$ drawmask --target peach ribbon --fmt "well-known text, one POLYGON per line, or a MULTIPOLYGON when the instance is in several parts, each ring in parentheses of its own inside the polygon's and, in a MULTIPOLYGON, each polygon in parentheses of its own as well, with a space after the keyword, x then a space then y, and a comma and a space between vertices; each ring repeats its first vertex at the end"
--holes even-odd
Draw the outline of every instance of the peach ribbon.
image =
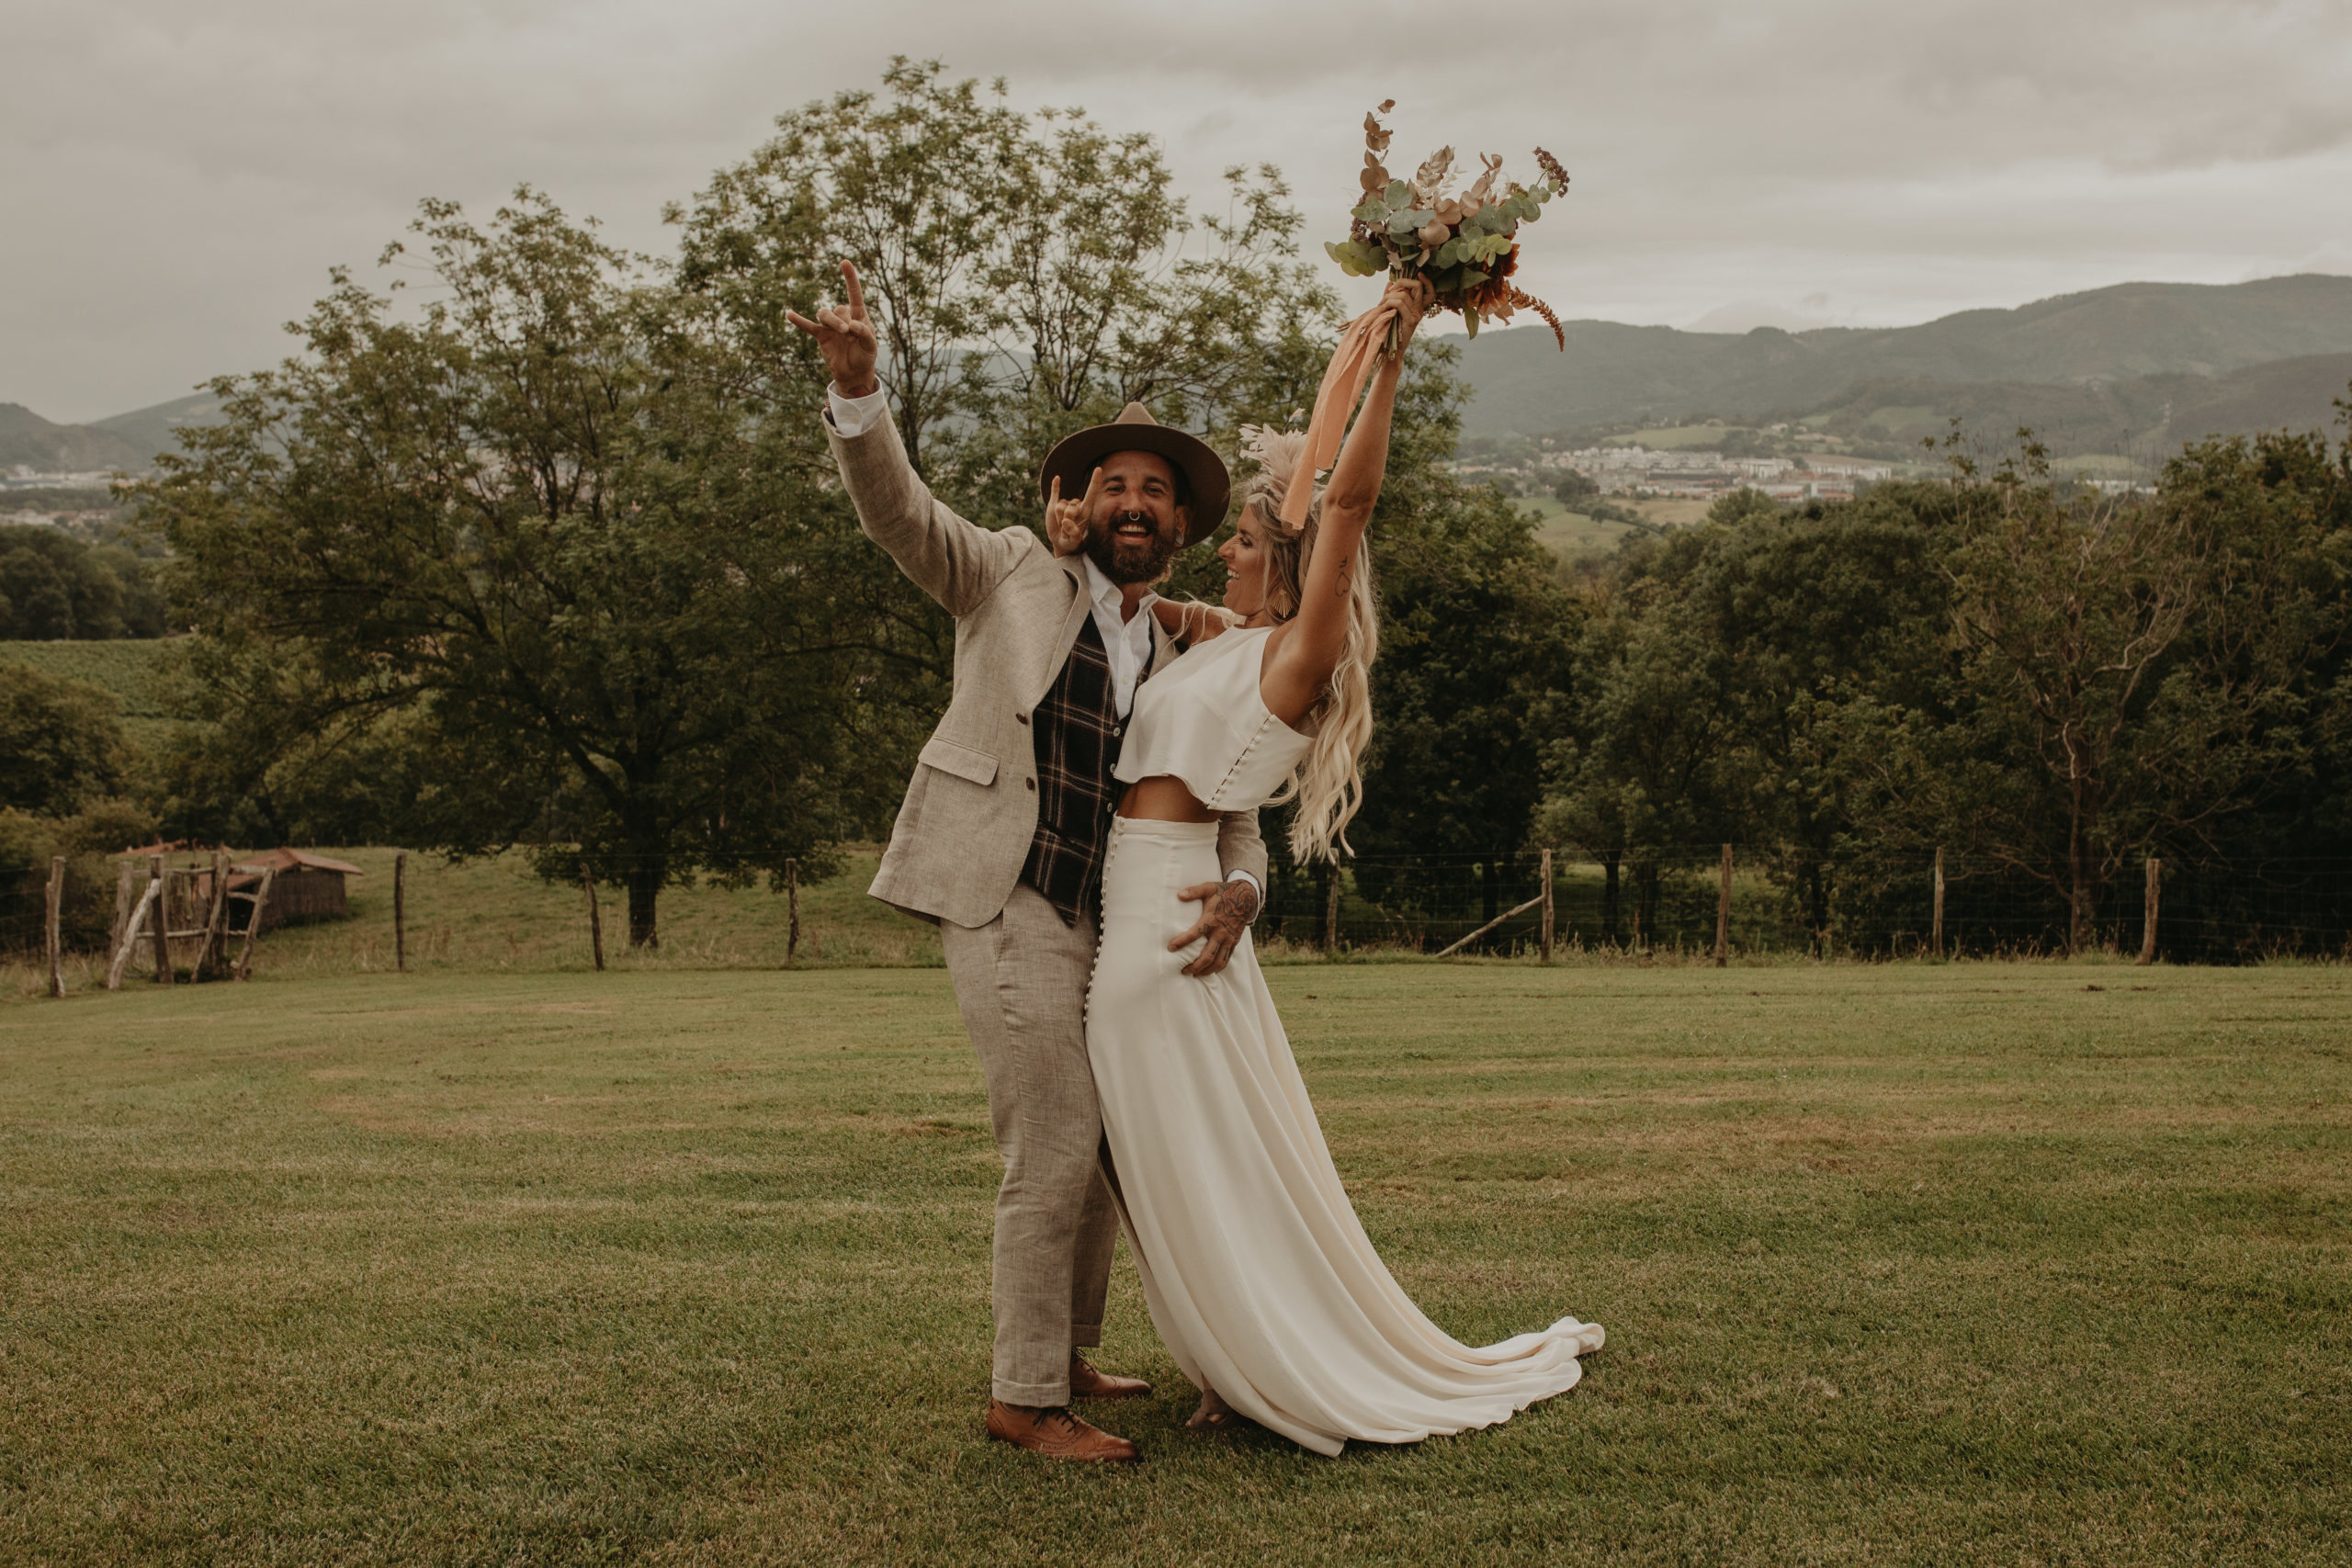
POLYGON ((1294 531, 1305 525, 1313 496, 1314 476, 1335 465, 1351 418, 1375 362, 1388 324, 1398 317, 1398 310, 1385 301, 1346 325, 1320 386, 1306 431, 1302 458, 1305 483, 1295 474, 1285 492, 1279 519, 1294 531))

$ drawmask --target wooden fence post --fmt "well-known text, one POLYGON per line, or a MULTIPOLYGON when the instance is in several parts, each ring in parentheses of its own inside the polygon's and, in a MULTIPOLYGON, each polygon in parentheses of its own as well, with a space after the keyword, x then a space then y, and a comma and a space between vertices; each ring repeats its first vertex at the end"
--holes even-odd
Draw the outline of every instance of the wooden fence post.
POLYGON ((240 957, 234 970, 234 978, 241 982, 249 978, 251 963, 263 917, 273 885, 276 866, 272 864, 266 866, 250 909, 240 957))
POLYGON ((394 872, 394 912, 396 956, 396 968, 398 972, 405 973, 404 906, 404 875, 406 854, 402 852, 396 854, 394 872))
POLYGON ((2158 919, 2160 897, 2161 860, 2151 855, 2146 862, 2143 945, 2136 964, 2142 965, 2152 964, 2156 959, 2158 919))
POLYGON ((1343 867, 1335 860, 1331 863, 1325 911, 1324 948, 1327 953, 1337 950, 1343 873, 1343 867))
POLYGON ((1721 846, 1721 870, 1716 933, 1713 953, 1714 965, 1719 968, 1727 967, 1728 942, 1728 924, 1731 907, 1734 858, 1733 845, 1725 843, 1721 846))
POLYGON ((152 910, 157 910, 161 884, 152 880, 126 920, 120 941, 113 954, 106 980, 106 988, 110 991, 119 989, 125 971, 136 948, 142 923, 152 910))
POLYGON ((109 955, 119 947, 124 937, 130 912, 138 899, 134 887, 137 873, 133 863, 126 859, 117 862, 118 869, 115 909, 110 926, 107 950, 109 955))
POLYGON ((787 967, 797 963, 797 951, 800 930, 797 904, 797 859, 788 856, 786 864, 786 887, 787 901, 787 967))
POLYGON ((1543 897, 1540 944, 1540 955, 1543 962, 1549 963, 1553 956, 1555 930, 1555 915, 1554 880, 1554 851, 1547 847, 1542 852, 1541 862, 1542 893, 1543 897))
POLYGON ((49 971, 50 996, 62 998, 65 995, 62 966, 62 936, 61 915, 67 864, 64 856, 52 857, 46 893, 45 949, 49 971))
POLYGON ((211 897, 205 921, 203 939, 194 972, 198 978, 209 979, 225 967, 226 925, 228 910, 228 855, 224 851, 215 850, 212 858, 211 897))
POLYGON ((170 905, 169 887, 163 856, 150 857, 150 874, 158 890, 152 925, 153 951, 156 967, 155 983, 167 986, 174 983, 173 966, 169 944, 170 905))
POLYGON ((1944 955, 1944 918, 1946 882, 1944 864, 1944 850, 1939 845, 1935 853, 1931 932, 1931 945, 1940 960, 1944 955))
POLYGON ((602 944, 600 913, 594 880, 587 862, 583 859, 580 863, 584 886, 587 892, 592 940, 592 949, 595 971, 602 973, 605 969, 602 944))

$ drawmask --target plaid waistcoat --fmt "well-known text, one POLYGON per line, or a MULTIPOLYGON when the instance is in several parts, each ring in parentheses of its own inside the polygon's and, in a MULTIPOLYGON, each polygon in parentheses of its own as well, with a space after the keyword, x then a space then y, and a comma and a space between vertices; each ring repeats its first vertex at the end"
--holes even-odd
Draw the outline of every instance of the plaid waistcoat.
POLYGON ((1111 820, 1121 788, 1113 776, 1125 728, 1116 711, 1114 686, 1105 648, 1092 615, 1088 614, 1057 677, 1031 716, 1039 797, 1037 827, 1020 878, 1046 898, 1069 926, 1095 904, 1111 820))

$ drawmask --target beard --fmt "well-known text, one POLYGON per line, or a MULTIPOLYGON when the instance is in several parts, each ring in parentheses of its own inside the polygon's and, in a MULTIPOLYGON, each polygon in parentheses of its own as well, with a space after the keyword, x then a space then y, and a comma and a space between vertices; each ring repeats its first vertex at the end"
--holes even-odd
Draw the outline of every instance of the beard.
POLYGON ((1155 581, 1163 574, 1182 547, 1181 533, 1171 526, 1166 533, 1148 513, 1125 512, 1110 514, 1098 528, 1089 530, 1084 552, 1113 582, 1122 585, 1155 581), (1136 520, 1154 531, 1144 540, 1123 540, 1114 533, 1118 525, 1136 520))

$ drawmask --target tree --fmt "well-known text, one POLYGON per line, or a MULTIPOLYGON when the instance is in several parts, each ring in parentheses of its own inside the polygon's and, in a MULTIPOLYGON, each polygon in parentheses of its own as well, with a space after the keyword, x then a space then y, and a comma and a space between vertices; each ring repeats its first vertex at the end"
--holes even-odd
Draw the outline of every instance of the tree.
POLYGON ((1572 510, 1582 510, 1586 504, 1598 500, 1600 494, 1599 484, 1589 476, 1575 468, 1562 468, 1554 480, 1553 494, 1563 505, 1572 510))
POLYGON ((294 771, 372 747, 396 773, 379 804, 411 840, 463 856, 521 841, 539 846, 544 870, 569 875, 580 857, 628 886, 631 942, 654 943, 661 887, 701 870, 739 882, 796 857, 823 863, 829 843, 877 820, 906 742, 890 671, 904 660, 865 543, 818 480, 829 468, 807 414, 818 393, 785 362, 748 362, 697 294, 676 290, 526 188, 481 231, 449 203, 427 201, 416 224, 438 295, 413 322, 343 273, 299 330, 308 352, 268 373, 215 383, 226 413, 140 494, 144 514, 173 545, 172 590, 207 639, 202 662, 219 727, 204 768, 268 794, 294 771))
POLYGON ((129 551, 114 546, 91 547, 51 526, 0 525, 0 640, 94 639, 161 637, 165 629, 163 596, 151 581, 145 564, 129 551))
POLYGON ((1372 862, 1358 870, 1358 886, 1385 903, 1427 904, 1453 879, 1443 864, 1416 869, 1392 863, 1400 857, 1475 859, 1484 915, 1498 914, 1501 886, 1527 848, 1543 784, 1545 750, 1558 732, 1578 620, 1576 604, 1555 582, 1551 558, 1533 539, 1534 523, 1491 486, 1465 486, 1449 469, 1467 389, 1455 373, 1458 349, 1422 338, 1398 396, 1388 469, 1370 533, 1382 617, 1382 648, 1371 675, 1376 728, 1365 773, 1365 804, 1348 838, 1372 862))
POLYGON ((119 794, 126 782, 131 751, 119 719, 119 705, 110 694, 86 683, 55 678, 17 664, 0 664, 0 807, 50 818, 68 817, 96 798, 119 794))
POLYGON ((1035 476, 1051 445, 1073 430, 1111 418, 1127 400, 1148 400, 1156 416, 1228 445, 1239 423, 1277 421, 1310 404, 1332 341, 1337 300, 1296 258, 1297 215, 1275 169, 1227 170, 1228 212, 1195 215, 1172 191, 1172 175, 1152 138, 1109 133, 1074 109, 1024 116, 1003 105, 1004 85, 947 81, 941 63, 899 59, 884 73, 884 95, 853 91, 778 118, 778 135, 669 214, 681 230, 679 284, 707 297, 751 357, 796 360, 821 385, 813 350, 784 322, 783 309, 837 291, 839 261, 856 263, 881 344, 880 379, 916 470, 964 514, 989 527, 1034 523, 1039 512, 1035 476))

